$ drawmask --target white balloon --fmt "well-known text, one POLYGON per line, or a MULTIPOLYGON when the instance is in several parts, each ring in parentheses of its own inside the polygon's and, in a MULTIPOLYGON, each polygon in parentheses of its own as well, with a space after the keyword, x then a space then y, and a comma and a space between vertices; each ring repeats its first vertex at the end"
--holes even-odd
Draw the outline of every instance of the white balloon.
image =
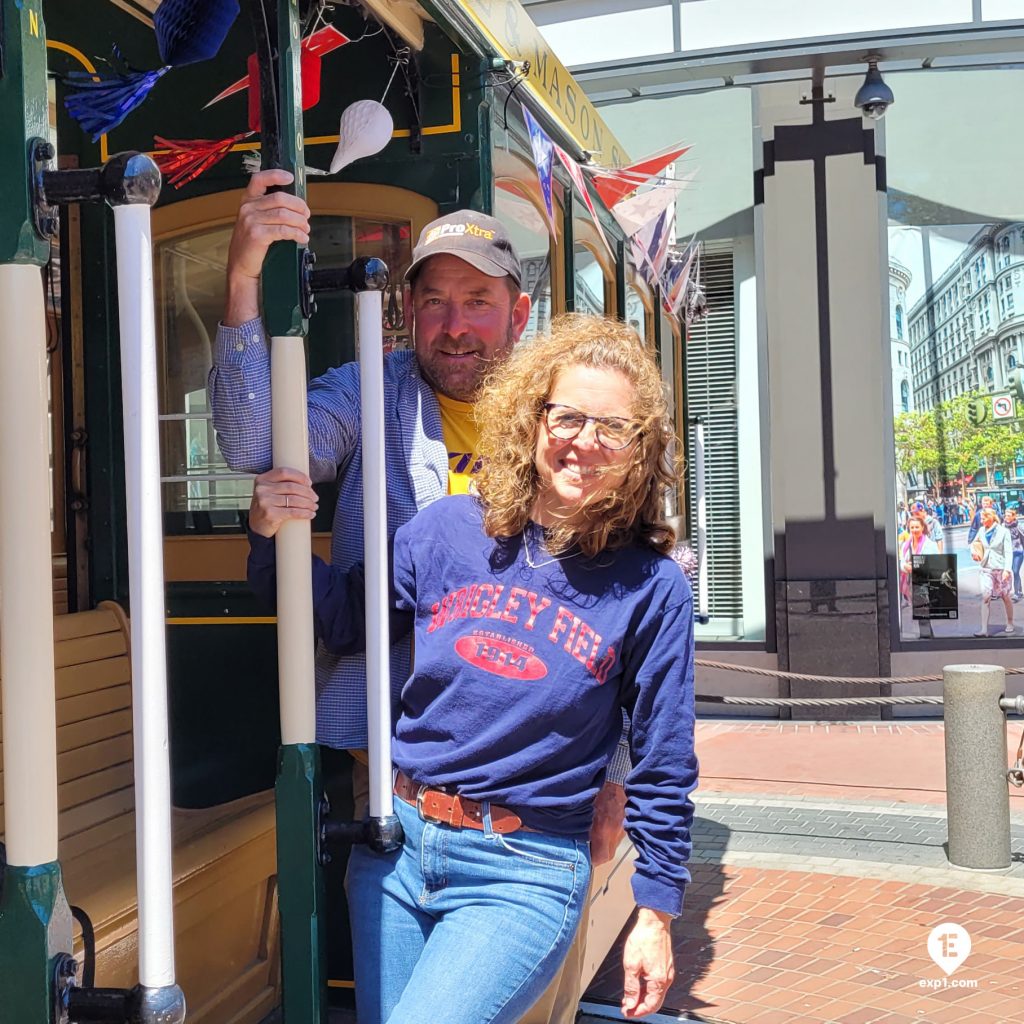
POLYGON ((374 100, 360 100, 348 106, 341 115, 338 146, 331 161, 329 172, 333 174, 358 159, 378 154, 390 141, 394 127, 391 115, 383 104, 374 100))

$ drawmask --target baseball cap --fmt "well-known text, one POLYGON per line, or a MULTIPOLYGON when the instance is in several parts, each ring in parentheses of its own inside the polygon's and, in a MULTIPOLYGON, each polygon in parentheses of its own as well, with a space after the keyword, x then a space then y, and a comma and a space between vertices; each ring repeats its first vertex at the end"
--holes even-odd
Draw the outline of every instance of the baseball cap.
POLYGON ((521 286, 522 274, 519 258, 503 225, 495 218, 469 210, 460 210, 436 219, 423 228, 413 252, 413 260, 405 275, 407 281, 411 283, 425 261, 435 255, 446 253, 456 256, 490 277, 510 276, 517 286, 521 286))

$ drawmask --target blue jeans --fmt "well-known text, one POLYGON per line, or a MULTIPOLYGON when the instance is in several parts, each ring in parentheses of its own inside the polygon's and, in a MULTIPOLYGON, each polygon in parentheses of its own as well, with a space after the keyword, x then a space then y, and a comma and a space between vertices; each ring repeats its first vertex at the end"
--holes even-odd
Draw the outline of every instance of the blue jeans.
POLYGON ((345 882, 351 913, 358 1024, 513 1024, 541 996, 570 948, 584 908, 590 874, 589 844, 564 837, 521 831, 503 837, 491 831, 488 809, 484 832, 424 822, 413 807, 395 797, 395 810, 405 830, 405 844, 396 854, 378 855, 359 845, 352 850, 345 882))
POLYGON ((1022 563, 1024 563, 1024 550, 1014 550, 1012 557, 1012 566, 1011 571, 1014 591, 1014 595, 1018 597, 1022 596, 1021 571, 1022 563))

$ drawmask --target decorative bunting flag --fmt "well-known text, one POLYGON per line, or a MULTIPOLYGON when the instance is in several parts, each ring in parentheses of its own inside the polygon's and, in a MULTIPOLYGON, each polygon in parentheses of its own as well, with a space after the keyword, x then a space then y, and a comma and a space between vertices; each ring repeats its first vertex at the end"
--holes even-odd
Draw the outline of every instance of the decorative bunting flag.
MULTIPOLYGON (((302 105, 304 111, 316 106, 320 99, 321 79, 321 57, 313 51, 302 48, 300 55, 300 66, 302 105)), ((248 126, 250 131, 255 132, 260 130, 259 58, 254 52, 248 59, 248 126)))
POLYGON ((671 163, 687 152, 692 147, 683 145, 678 145, 660 153, 649 156, 626 167, 613 169, 601 168, 594 171, 593 182, 594 186, 602 200, 608 208, 612 208, 640 185, 655 177, 671 163))
POLYGON ((708 313, 708 301, 701 282, 701 254, 700 247, 698 245, 694 264, 690 271, 689 278, 690 286, 687 290, 683 312, 683 319, 688 328, 705 317, 708 313))
POLYGON ((652 289, 657 287, 658 283, 657 279, 648 263, 645 255, 645 251, 642 245, 635 237, 628 238, 632 263, 641 277, 652 289))
POLYGON ((530 113, 526 105, 522 104, 524 119, 528 131, 547 216, 549 230, 552 236, 558 238, 554 213, 552 191, 554 144, 551 139, 530 113))
POLYGON ((157 81, 174 66, 181 66, 209 59, 217 54, 239 12, 238 0, 163 0, 154 16, 154 27, 163 67, 152 70, 139 70, 128 65, 116 47, 115 56, 120 66, 113 74, 105 76, 82 71, 69 72, 63 79, 72 88, 64 102, 69 113, 95 141, 118 125, 143 102, 157 81))
POLYGON ((666 207, 662 213, 635 233, 634 240, 638 245, 641 258, 649 268, 654 281, 660 280, 668 255, 670 245, 674 242, 675 208, 674 203, 666 207))
POLYGON ((615 253, 607 239, 588 189, 580 167, 574 159, 556 144, 554 144, 554 151, 569 174, 572 181, 582 198, 597 230, 599 237, 613 259, 615 258, 615 253))
POLYGON ((670 252, 661 280, 662 302, 667 313, 672 316, 677 316, 686 298, 690 285, 690 276, 697 251, 697 246, 691 243, 685 250, 670 252))
POLYGON ((670 206, 674 206, 676 194, 673 189, 659 186, 618 203, 611 211, 627 236, 632 236, 656 219, 670 206))
MULTIPOLYGON (((321 58, 352 41, 332 25, 327 25, 303 39, 301 46, 303 86, 305 96, 307 69, 307 54, 321 58)), ((206 104, 203 110, 228 97, 249 88, 251 76, 247 74, 223 90, 206 104)), ((319 93, 319 77, 316 84, 319 93)))

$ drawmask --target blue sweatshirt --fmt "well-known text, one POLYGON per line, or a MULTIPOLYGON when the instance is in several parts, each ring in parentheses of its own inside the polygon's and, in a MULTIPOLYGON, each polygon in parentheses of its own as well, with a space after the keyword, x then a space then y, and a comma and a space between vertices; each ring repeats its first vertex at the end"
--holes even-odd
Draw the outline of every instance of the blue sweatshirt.
MULTIPOLYGON (((427 506, 395 534, 393 628, 408 628, 403 615, 414 618, 415 665, 401 691, 392 750, 392 761, 416 782, 449 787, 474 800, 491 802, 513 809, 528 827, 586 840, 592 822, 593 804, 622 730, 622 708, 629 714, 632 770, 626 780, 626 828, 637 850, 633 888, 637 905, 674 914, 681 912, 693 810, 690 794, 698 782, 694 745, 692 597, 687 580, 672 560, 640 545, 586 559, 579 553, 553 559, 543 546, 543 530, 530 524, 526 538, 534 568, 527 563, 522 536, 500 541, 485 536, 478 499, 460 494, 427 506)), ((314 604, 318 630, 328 647, 362 643, 362 571, 341 572, 322 564, 314 567, 314 604)), ((249 574, 256 589, 266 594, 274 543, 255 537, 249 574)))

